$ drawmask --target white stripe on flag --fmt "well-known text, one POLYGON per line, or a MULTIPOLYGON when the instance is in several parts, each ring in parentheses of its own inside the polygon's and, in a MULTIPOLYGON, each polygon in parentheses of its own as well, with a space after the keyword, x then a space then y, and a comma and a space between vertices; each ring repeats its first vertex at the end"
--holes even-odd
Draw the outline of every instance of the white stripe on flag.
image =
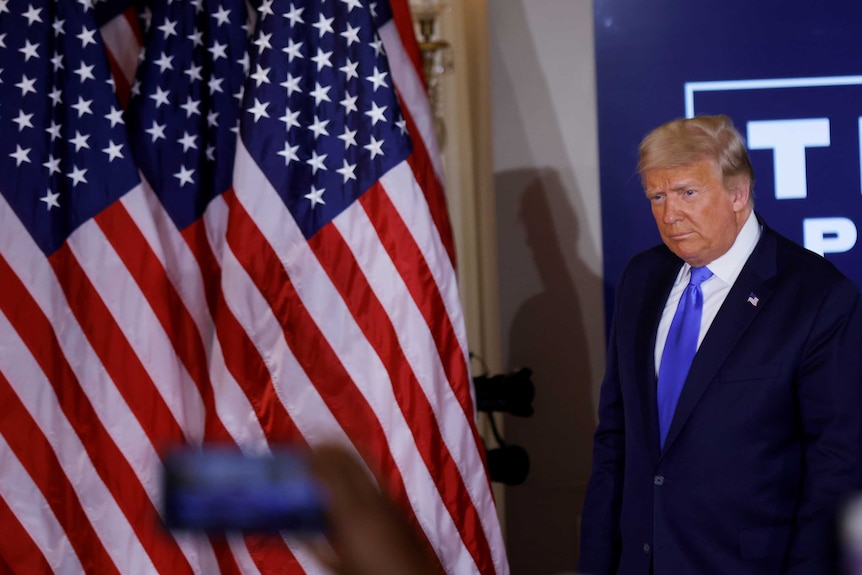
POLYGON ((281 325, 245 270, 229 249, 223 257, 223 284, 226 299, 233 313, 260 350, 274 383, 274 387, 279 399, 308 443, 313 444, 326 440, 342 443, 349 442, 348 438, 299 364, 285 340, 281 325))
MULTIPOLYGON (((39 489, 12 451, 4 437, 0 433, 0 461, 3 461, 3 480, 0 484, 0 494, 46 559, 55 573, 62 575, 84 573, 83 568, 65 532, 39 489)), ((0 315, 5 323, 5 316, 0 315)))
POLYGON ((441 157, 438 151, 438 146, 428 97, 422 82, 418 74, 406 52, 394 20, 390 20, 378 30, 388 58, 393 81, 402 100, 403 105, 409 110, 421 138, 429 154, 437 178, 443 182, 443 170, 441 157))
POLYGON ((212 253, 219 263, 225 250, 226 239, 225 234, 229 212, 228 207, 221 195, 212 200, 208 206, 203 216, 206 231, 212 253))
POLYGON ((100 28, 104 43, 116 61, 129 85, 133 83, 140 53, 140 46, 128 20, 122 13, 111 20, 100 28))
POLYGON ((95 221, 89 220, 81 226, 67 240, 68 245, 100 296, 157 389, 177 422, 183 430, 186 440, 197 442, 203 437, 204 409, 201 397, 194 383, 176 353, 166 333, 137 284, 95 221))
MULTIPOLYGON (((459 344, 464 353, 466 362, 469 368, 468 348, 462 308, 456 282, 452 279, 456 277, 455 271, 444 247, 437 228, 434 224, 427 202, 421 194, 411 194, 405 190, 416 190, 414 185, 415 179, 411 169, 406 164, 399 164, 381 177, 380 182, 416 242, 440 292, 459 344)), ((470 385, 471 396, 474 390, 470 385)))

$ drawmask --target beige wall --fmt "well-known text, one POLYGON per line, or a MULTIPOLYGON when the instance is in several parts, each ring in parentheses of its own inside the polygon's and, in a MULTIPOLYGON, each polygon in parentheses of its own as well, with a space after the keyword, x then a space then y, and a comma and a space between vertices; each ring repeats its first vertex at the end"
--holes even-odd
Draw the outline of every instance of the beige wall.
MULTIPOLYGON (((524 485, 496 489, 513 575, 551 575, 575 570, 578 524, 588 472, 596 397, 604 367, 604 324, 601 279, 602 271, 591 0, 449 0, 450 10, 440 18, 440 36, 451 42, 454 67, 443 79, 441 109, 446 119, 447 137, 443 152, 447 190, 459 261, 459 278, 471 351, 482 357, 491 374, 531 367, 536 388, 535 415, 524 419, 509 417, 505 420, 506 441, 526 448, 531 458, 532 469, 524 485)), ((474 361, 474 375, 484 367, 474 361)))
POLYGON ((531 472, 526 484, 506 489, 506 532, 513 575, 544 575, 574 570, 577 551, 577 527, 590 465, 591 436, 595 423, 595 399, 604 367, 604 328, 594 60, 591 0, 492 0, 488 1, 494 183, 496 211, 500 324, 504 368, 531 367, 536 388, 535 415, 529 419, 505 418, 506 440, 525 447, 531 458, 531 472))

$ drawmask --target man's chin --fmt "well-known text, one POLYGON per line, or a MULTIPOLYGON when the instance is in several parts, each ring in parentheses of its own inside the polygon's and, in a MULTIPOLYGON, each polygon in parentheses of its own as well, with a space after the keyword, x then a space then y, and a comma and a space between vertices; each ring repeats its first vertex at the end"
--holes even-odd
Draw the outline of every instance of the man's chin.
POLYGON ((698 267, 703 264, 701 255, 698 251, 686 249, 682 242, 677 242, 670 240, 666 240, 665 245, 676 255, 681 259, 693 267, 698 267))

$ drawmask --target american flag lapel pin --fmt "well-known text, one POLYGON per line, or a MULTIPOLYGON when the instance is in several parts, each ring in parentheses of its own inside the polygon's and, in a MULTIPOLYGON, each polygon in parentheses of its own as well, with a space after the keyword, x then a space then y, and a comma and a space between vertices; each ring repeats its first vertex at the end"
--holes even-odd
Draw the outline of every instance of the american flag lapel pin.
POLYGON ((753 306, 753 307, 757 307, 757 306, 759 302, 759 298, 752 292, 749 296, 747 300, 747 302, 753 306))

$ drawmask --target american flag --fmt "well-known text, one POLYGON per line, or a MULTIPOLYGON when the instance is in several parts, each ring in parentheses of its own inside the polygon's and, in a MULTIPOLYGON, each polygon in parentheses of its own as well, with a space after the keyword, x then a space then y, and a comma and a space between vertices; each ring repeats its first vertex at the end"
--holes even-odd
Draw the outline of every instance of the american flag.
POLYGON ((0 0, 0 526, 0 569, 16 573, 326 573, 303 546, 288 537, 234 536, 204 539, 159 530, 161 454, 176 442, 227 442, 255 452, 286 442, 314 444, 335 439, 349 445, 384 478, 382 488, 400 505, 448 573, 506 574, 508 568, 475 420, 465 334, 455 278, 454 255, 428 105, 406 2, 263 0, 253 9, 243 0, 200 0, 141 3, 82 0, 0 0))

